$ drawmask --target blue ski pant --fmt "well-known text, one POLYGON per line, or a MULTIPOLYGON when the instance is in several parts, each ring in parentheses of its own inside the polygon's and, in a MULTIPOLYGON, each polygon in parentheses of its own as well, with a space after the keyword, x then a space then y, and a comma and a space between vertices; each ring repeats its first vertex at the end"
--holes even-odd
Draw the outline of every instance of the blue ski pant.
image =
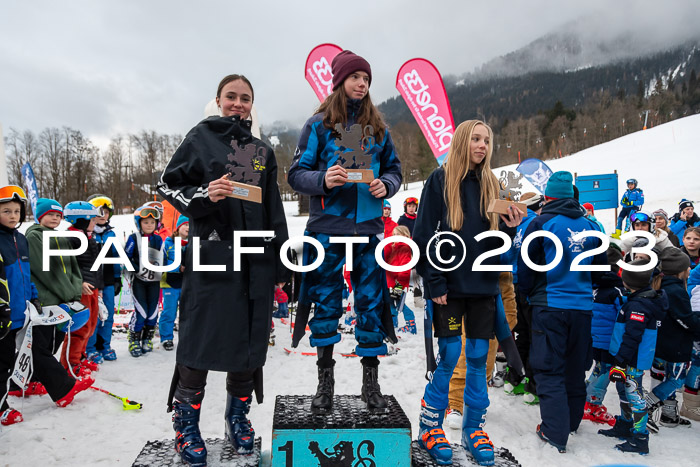
MULTIPOLYGON (((391 302, 391 311, 394 327, 398 327, 398 318, 399 312, 398 307, 400 303, 396 300, 392 299, 391 302)), ((415 315, 414 313, 405 302, 402 311, 404 315, 404 319, 407 324, 410 320, 415 322, 415 315)))
POLYGON ((606 394, 608 386, 610 382, 609 377, 609 373, 612 366, 611 364, 599 361, 595 361, 595 366, 593 371, 589 376, 586 382, 587 394, 586 398, 587 402, 599 405, 602 404, 606 394))
POLYGON ((660 359, 654 359, 660 362, 663 362, 664 372, 664 380, 651 391, 662 401, 669 399, 675 399, 676 390, 682 388, 686 380, 688 366, 688 362, 666 362, 660 359))
POLYGON ((179 301, 181 294, 181 288, 168 288, 162 288, 163 298, 163 307, 158 324, 160 337, 161 342, 168 341, 172 341, 174 338, 174 325, 177 315, 179 301))
POLYGON ((114 286, 110 285, 104 287, 102 298, 105 305, 108 311, 108 318, 103 322, 98 320, 95 330, 89 339, 87 344, 86 351, 88 354, 97 350, 105 350, 110 349, 115 309, 115 303, 114 286))
MULTIPOLYGON (((326 256, 321 265, 313 270, 303 273, 299 299, 301 303, 315 303, 313 318, 308 322, 311 333, 311 346, 322 347, 338 343, 342 337, 337 333, 338 323, 344 312, 342 305, 343 281, 343 266, 345 262, 345 243, 330 243, 329 238, 341 236, 310 232, 305 232, 305 236, 315 238, 322 246, 326 256)), ((382 342, 386 335, 381 322, 386 284, 385 271, 376 263, 375 250, 380 241, 376 235, 371 235, 368 243, 352 245, 353 257, 351 279, 354 295, 354 306, 356 317, 355 337, 358 343, 355 352, 359 357, 386 355, 386 345, 382 342)), ((303 265, 311 265, 319 255, 313 245, 304 243, 303 265)))
POLYGON ((534 305, 532 321, 532 340, 529 357, 537 386, 537 391, 540 401, 540 411, 542 420, 541 429, 545 436, 557 445, 566 446, 570 432, 576 431, 582 419, 586 400, 586 373, 592 360, 591 311, 553 309, 534 305))
MULTIPOLYGON (((425 389, 424 398, 427 405, 442 411, 449 406, 449 388, 450 380, 461 354, 462 346, 461 336, 438 337, 438 346, 437 367, 425 389)), ((470 339, 466 340, 465 348, 466 362, 466 382, 464 390, 464 404, 476 410, 485 410, 489 405, 486 374, 486 361, 489 348, 489 341, 485 339, 470 339)))
POLYGON ((155 326, 157 322, 158 316, 157 308, 160 296, 160 282, 147 282, 134 278, 132 285, 132 292, 135 309, 130 320, 129 327, 131 331, 140 332, 144 326, 155 326))
POLYGON ((696 391, 700 388, 700 341, 695 341, 692 353, 692 357, 691 366, 687 373, 685 384, 686 388, 696 391))
POLYGON ((632 206, 624 206, 621 210, 618 216, 616 227, 616 229, 621 230, 623 222, 627 217, 626 227, 629 227, 630 222, 629 217, 631 213, 636 211, 636 208, 632 206))
POLYGON ((627 377, 625 383, 617 382, 616 387, 620 399, 621 417, 626 420, 632 422, 633 426, 632 430, 634 433, 647 434, 647 427, 648 411, 642 387, 642 382, 644 371, 631 367, 627 367, 626 371, 627 377))

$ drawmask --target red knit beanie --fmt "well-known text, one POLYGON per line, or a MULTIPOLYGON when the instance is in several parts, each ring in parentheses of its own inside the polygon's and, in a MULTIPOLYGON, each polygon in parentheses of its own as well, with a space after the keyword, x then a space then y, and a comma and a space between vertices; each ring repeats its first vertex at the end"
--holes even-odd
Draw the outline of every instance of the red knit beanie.
POLYGON ((336 90, 344 81, 349 75, 357 71, 362 71, 368 74, 369 78, 369 85, 371 85, 372 76, 370 64, 363 58, 355 54, 348 50, 344 50, 334 57, 331 65, 333 76, 332 82, 333 84, 333 90, 336 90))

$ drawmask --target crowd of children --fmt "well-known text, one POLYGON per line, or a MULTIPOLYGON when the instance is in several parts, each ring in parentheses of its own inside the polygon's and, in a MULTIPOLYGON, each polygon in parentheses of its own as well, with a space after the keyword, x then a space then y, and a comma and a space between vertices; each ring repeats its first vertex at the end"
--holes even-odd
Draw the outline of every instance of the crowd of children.
MULTIPOLYGON (((127 241, 128 256, 136 270, 131 279, 113 259, 118 258, 116 235, 109 221, 115 209, 110 197, 102 195, 91 196, 87 201, 75 201, 62 206, 56 199, 38 198, 34 211, 35 224, 29 225, 24 236, 17 229, 26 218, 27 198, 20 186, 0 187, 0 337, 0 423, 4 426, 24 421, 22 414, 9 406, 8 396, 24 396, 48 394, 59 407, 67 407, 78 393, 90 387, 95 381, 92 375, 104 361, 116 361, 117 355, 111 345, 115 308, 115 297, 120 295, 123 275, 131 281, 136 311, 133 315, 129 333, 131 355, 137 356, 152 349, 153 327, 157 319, 156 307, 159 301, 161 277, 144 267, 138 258, 139 238, 149 237, 149 262, 157 266, 168 265, 181 261, 174 248, 186 248, 188 219, 180 215, 174 235, 166 239, 164 247, 161 237, 152 234, 160 226, 161 212, 153 206, 144 206, 136 211, 137 231, 127 241), (29 369, 13 373, 21 343, 31 349, 32 363, 29 369), (65 237, 44 235, 58 230, 63 219, 69 223, 67 230, 80 235, 65 237), (92 267, 106 243, 111 244, 104 256, 109 261, 96 268, 92 267), (83 241, 87 242, 84 252, 77 255, 59 253, 63 251, 80 249, 83 241), (48 267, 44 267, 44 242, 49 242, 48 267), (139 353, 133 346, 137 340, 139 353)), ((161 338, 164 350, 173 350, 173 326, 176 321, 182 266, 164 274, 162 278, 165 285, 163 314, 160 324, 161 338)))

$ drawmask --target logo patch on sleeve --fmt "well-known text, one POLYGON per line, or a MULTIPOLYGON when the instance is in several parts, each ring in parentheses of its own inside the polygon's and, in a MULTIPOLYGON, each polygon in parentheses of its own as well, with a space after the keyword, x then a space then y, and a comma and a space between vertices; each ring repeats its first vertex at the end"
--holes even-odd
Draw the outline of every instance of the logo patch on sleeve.
POLYGON ((640 322, 644 322, 644 315, 632 312, 630 316, 630 319, 633 320, 640 322))

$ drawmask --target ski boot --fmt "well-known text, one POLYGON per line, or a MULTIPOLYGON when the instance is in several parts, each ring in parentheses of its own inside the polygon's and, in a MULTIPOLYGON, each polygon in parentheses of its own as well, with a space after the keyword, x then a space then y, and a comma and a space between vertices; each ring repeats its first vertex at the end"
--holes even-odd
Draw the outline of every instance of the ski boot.
POLYGON ((95 380, 90 376, 84 376, 77 380, 76 380, 74 385, 68 393, 56 402, 56 405, 60 407, 65 407, 71 403, 76 395, 81 392, 87 389, 94 384, 95 380))
POLYGON ((419 420, 419 434, 418 441, 419 445, 425 449, 438 465, 452 465, 453 452, 451 447, 442 428, 442 424, 445 413, 445 409, 441 410, 432 407, 426 404, 425 400, 421 400, 421 410, 419 420))
POLYGON ((110 347, 106 348, 101 351, 104 361, 113 361, 117 360, 117 356, 115 350, 110 347))
POLYGON ((462 426, 462 445, 479 465, 487 466, 494 465, 495 461, 493 444, 489 439, 488 435, 482 429, 485 422, 486 409, 477 410, 466 405, 464 407, 464 414, 462 426))
POLYGON ((523 393, 523 403, 529 405, 539 405, 539 398, 536 394, 528 392, 523 393))
POLYGON ((508 395, 522 395, 526 393, 525 386, 528 381, 528 377, 522 378, 519 383, 513 380, 518 378, 514 373, 508 369, 505 376, 504 383, 504 393, 508 395))
POLYGON ((8 394, 9 396, 20 397, 28 397, 32 395, 42 395, 47 394, 45 387, 39 382, 29 382, 24 391, 17 389, 9 391, 8 394))
POLYGON ((388 412, 388 406, 387 402, 381 393, 380 386, 378 382, 378 367, 379 363, 376 357, 370 359, 366 362, 367 357, 362 358, 363 372, 363 379, 361 393, 361 400, 367 404, 368 411, 372 413, 384 413, 388 412))
POLYGON ((137 332, 129 329, 128 334, 128 349, 132 357, 140 357, 142 354, 142 350, 140 340, 141 331, 137 332))
POLYGON ((462 425, 462 414, 460 411, 447 408, 446 413, 445 420, 449 428, 454 429, 461 429, 462 425))
POLYGON ((0 425, 7 426, 22 422, 23 421, 23 417, 21 413, 15 409, 9 407, 0 414, 0 425))
POLYGON ((91 352, 87 353, 87 360, 94 363, 99 365, 103 363, 104 359, 102 355, 99 351, 96 350, 91 352))
POLYGON ((167 340, 162 342, 162 347, 167 351, 172 351, 174 348, 174 344, 172 340, 167 340))
POLYGON ((587 401, 584 408, 583 420, 589 420, 595 423, 607 424, 611 426, 615 426, 615 417, 608 413, 607 409, 604 405, 600 404, 595 404, 587 401))
POLYGON ((142 354, 150 353, 153 349, 153 339, 155 332, 155 327, 153 326, 145 325, 141 333, 141 350, 142 354))
POLYGON ((598 430, 598 434, 604 435, 604 436, 617 438, 623 440, 627 439, 628 437, 632 436, 632 431, 633 425, 632 421, 626 419, 621 416, 614 416, 615 421, 611 429, 602 429, 598 430))
POLYGON ((496 365, 496 372, 493 376, 491 380, 491 386, 494 387, 499 388, 504 386, 506 373, 507 361, 504 352, 498 352, 496 356, 495 367, 496 365))
POLYGON ((249 412, 251 404, 251 396, 241 398, 228 394, 225 415, 225 437, 239 454, 249 454, 254 451, 255 433, 247 416, 249 412))
POLYGON ((327 368, 318 367, 318 384, 316 393, 311 402, 311 411, 313 414, 324 415, 332 412, 334 392, 334 369, 335 361, 331 360, 331 366, 327 368))
POLYGON ((700 395, 691 393, 686 390, 683 395, 683 401, 682 406, 680 410, 680 415, 696 421, 700 421, 700 395))
POLYGON ((398 332, 404 333, 417 334, 417 332, 415 320, 407 320, 406 325, 398 329, 398 332))
POLYGON ((610 236, 613 238, 619 240, 621 236, 622 232, 621 229, 616 229, 614 233, 610 236))
POLYGON ((199 423, 201 407, 201 401, 203 398, 203 391, 196 395, 196 403, 186 403, 175 399, 172 407, 174 412, 172 417, 173 427, 176 433, 175 443, 176 445, 176 450, 180 455, 182 461, 187 465, 193 467, 201 467, 206 466, 207 450, 199 429, 199 423))
POLYGON ((538 435, 541 440, 549 444, 557 449, 559 453, 566 453, 566 446, 561 445, 557 444, 552 441, 543 433, 541 429, 541 425, 538 425, 536 429, 536 434, 538 435))
POLYGON ((663 401, 660 400, 654 393, 650 391, 648 393, 645 389, 644 394, 647 407, 648 416, 647 421, 647 428, 649 432, 655 434, 659 432, 660 426, 659 428, 660 409, 663 405, 663 401))
POLYGON ((659 422, 662 426, 669 427, 675 427, 679 426, 684 427, 690 427, 692 423, 688 420, 680 417, 677 399, 670 399, 665 401, 664 402, 661 411, 659 422))
POLYGON ((618 444, 614 447, 623 452, 637 453, 641 455, 645 455, 649 453, 648 441, 649 441, 649 433, 630 433, 629 437, 627 437, 624 443, 618 444))

